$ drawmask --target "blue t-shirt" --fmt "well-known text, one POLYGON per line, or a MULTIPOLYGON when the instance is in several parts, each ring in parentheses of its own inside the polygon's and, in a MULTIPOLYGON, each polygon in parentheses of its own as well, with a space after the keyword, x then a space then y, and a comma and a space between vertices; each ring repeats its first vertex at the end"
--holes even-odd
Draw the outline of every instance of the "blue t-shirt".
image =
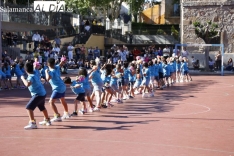
POLYGON ((173 63, 171 63, 169 64, 170 70, 170 72, 173 73, 174 72, 173 63))
POLYGON ((0 76, 4 78, 6 77, 6 75, 0 68, 0 76))
POLYGON ((16 63, 15 68, 14 70, 17 77, 24 75, 23 74, 18 64, 17 65, 16 63))
POLYGON ((155 71, 155 76, 159 76, 159 64, 154 64, 154 70, 155 68, 154 73, 155 71))
POLYGON ((164 73, 163 67, 163 63, 160 62, 158 65, 159 65, 159 71, 160 73, 164 73))
POLYGON ((93 71, 90 76, 93 78, 91 80, 92 84, 98 85, 96 84, 103 84, 103 82, 101 78, 100 74, 98 70, 94 71, 93 71))
POLYGON ((39 79, 40 77, 40 71, 38 69, 34 69, 34 75, 38 77, 39 79))
POLYGON ((86 78, 85 76, 85 80, 81 82, 83 84, 83 88, 86 89, 91 89, 89 81, 89 74, 86 78))
POLYGON ((31 96, 37 95, 40 96, 45 96, 46 94, 46 93, 45 89, 41 82, 37 76, 33 74, 29 74, 27 78, 28 79, 26 80, 31 82, 31 84, 28 88, 31 94, 31 96))
POLYGON ((150 79, 150 72, 148 68, 144 68, 146 69, 143 69, 143 79, 148 79, 146 80, 150 79))
POLYGON ((12 75, 11 74, 11 68, 9 64, 7 67, 7 70, 4 66, 4 73, 8 76, 12 75))
POLYGON ((188 71, 188 67, 186 62, 182 63, 181 62, 181 67, 182 71, 188 71))
POLYGON ((64 93, 66 91, 66 87, 64 83, 59 74, 60 74, 60 68, 58 66, 54 66, 56 67, 50 71, 49 72, 50 77, 51 75, 51 79, 49 81, 50 85, 51 84, 53 92, 54 91, 56 91, 60 93, 64 93))
POLYGON ((45 77, 45 70, 49 67, 45 66, 44 65, 44 69, 43 67, 40 72, 41 76, 41 77, 45 77))
POLYGON ((129 79, 130 74, 130 70, 128 68, 124 68, 123 71, 123 75, 124 79, 129 79))
POLYGON ((181 69, 181 63, 176 63, 176 71, 182 70, 181 69))
POLYGON ((72 80, 71 88, 72 91, 74 91, 72 92, 76 94, 85 93, 85 91, 83 87, 83 84, 82 83, 75 80, 73 82, 72 80), (76 88, 72 88, 73 87, 78 84, 79 84, 80 84, 80 87, 76 88))
POLYGON ((155 76, 155 66, 153 64, 152 66, 149 66, 149 69, 148 67, 150 74, 151 77, 155 76))
POLYGON ((135 80, 135 74, 132 73, 130 69, 129 70, 129 80, 130 82, 134 82, 135 80))

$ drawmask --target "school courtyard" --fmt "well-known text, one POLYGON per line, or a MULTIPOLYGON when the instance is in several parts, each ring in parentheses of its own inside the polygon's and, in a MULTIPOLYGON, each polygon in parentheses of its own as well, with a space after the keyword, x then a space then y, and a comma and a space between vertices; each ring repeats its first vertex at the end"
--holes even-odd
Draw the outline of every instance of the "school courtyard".
MULTIPOLYGON (((62 122, 53 123, 53 125, 48 127, 38 125, 38 129, 34 130, 24 130, 24 126, 28 124, 28 118, 25 107, 30 98, 30 94, 28 90, 12 90, 0 91, 0 156, 54 156, 71 155, 98 156, 180 156, 230 156, 234 155, 234 82, 234 75, 221 76, 213 75, 208 76, 194 75, 192 82, 175 84, 174 86, 161 90, 157 90, 155 97, 142 99, 140 94, 136 98, 125 101, 123 104, 117 104, 112 108, 102 109, 101 112, 89 113, 68 119, 62 122)), ((73 100, 75 96, 68 87, 66 95, 70 113, 73 111, 73 100)), ((37 108, 35 112, 37 123, 43 119, 42 115, 37 108)), ((51 93, 51 89, 50 85, 46 85, 48 102, 51 93)), ((46 105, 50 116, 54 115, 47 102, 46 105)), ((61 114, 63 112, 61 104, 57 104, 61 114)))

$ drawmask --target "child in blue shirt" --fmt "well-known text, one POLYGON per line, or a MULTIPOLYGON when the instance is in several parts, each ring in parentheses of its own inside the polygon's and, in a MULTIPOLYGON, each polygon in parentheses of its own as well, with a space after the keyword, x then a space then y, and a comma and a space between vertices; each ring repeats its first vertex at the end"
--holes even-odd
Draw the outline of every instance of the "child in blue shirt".
POLYGON ((136 64, 132 63, 130 65, 129 72, 130 70, 129 79, 130 88, 129 91, 129 98, 133 98, 134 96, 134 89, 133 89, 135 81, 135 75, 136 75, 135 71, 136 73, 135 69, 135 65, 136 64))
POLYGON ((181 63, 181 70, 182 76, 181 80, 182 78, 181 82, 183 82, 184 78, 185 75, 186 82, 191 81, 192 81, 192 79, 189 73, 188 66, 187 61, 186 63, 186 58, 182 60, 181 63))
POLYGON ((89 80, 90 78, 93 86, 93 91, 95 95, 97 104, 96 105, 94 109, 92 110, 95 111, 100 111, 101 105, 101 95, 103 84, 103 82, 101 78, 100 73, 98 70, 98 66, 96 66, 96 62, 93 60, 92 59, 90 63, 92 68, 92 69, 89 74, 89 80))
POLYGON ((41 125, 47 125, 47 126, 51 125, 50 119, 48 115, 48 113, 45 107, 45 103, 46 93, 45 89, 38 77, 34 74, 34 70, 33 65, 31 62, 27 62, 25 65, 25 70, 28 75, 27 79, 26 80, 22 74, 21 78, 25 86, 28 87, 32 97, 28 104, 26 106, 27 112, 28 110, 29 118, 30 120, 28 125, 23 128, 28 129, 36 129, 37 127, 33 112, 37 106, 41 112, 42 110, 44 117, 44 121, 38 123, 41 125))
POLYGON ((22 87, 21 84, 21 79, 20 78, 23 74, 20 68, 19 64, 17 64, 16 61, 13 65, 14 69, 14 74, 15 74, 17 78, 16 83, 16 88, 19 88, 24 89, 23 85, 22 87))
POLYGON ((92 90, 90 84, 89 80, 89 76, 87 72, 86 68, 83 68, 83 67, 79 69, 78 76, 83 75, 85 76, 85 80, 81 82, 83 85, 83 87, 85 91, 85 96, 86 96, 89 103, 90 108, 89 111, 89 112, 93 112, 93 108, 94 106, 91 99, 92 90))
POLYGON ((65 61, 61 61, 59 65, 55 65, 55 59, 53 58, 49 58, 47 61, 48 67, 49 68, 45 70, 46 80, 50 83, 52 88, 52 93, 49 102, 54 112, 54 117, 51 121, 53 122, 62 121, 62 119, 65 119, 69 118, 70 116, 68 112, 68 106, 65 100, 65 95, 66 87, 63 81, 60 76, 60 67, 64 65, 65 61), (64 113, 62 117, 62 118, 58 112, 55 102, 58 98, 59 99, 64 108, 64 113))
POLYGON ((77 104, 80 100, 80 102, 83 108, 79 110, 79 113, 84 114, 85 114, 87 109, 86 110, 85 97, 85 90, 84 90, 82 82, 85 80, 85 76, 78 76, 77 79, 72 81, 70 77, 65 77, 63 80, 65 84, 69 85, 74 94, 78 95, 77 96, 75 100, 74 111, 72 115, 73 116, 77 116, 78 110, 78 108, 77 104))
POLYGON ((41 79, 43 79, 45 81, 44 84, 47 84, 45 73, 45 70, 49 68, 44 64, 43 63, 40 71, 41 79))
POLYGON ((12 81, 11 70, 11 65, 10 67, 9 62, 5 62, 3 68, 3 72, 5 73, 6 77, 6 84, 9 80, 10 87, 7 89, 13 89, 12 81))
POLYGON ((181 80, 181 63, 178 58, 177 60, 176 58, 176 82, 180 82, 181 80))
POLYGON ((2 89, 1 82, 3 82, 5 86, 5 88, 9 88, 8 87, 6 83, 6 75, 0 68, 0 90, 4 89, 3 87, 2 89))
POLYGON ((142 97, 146 97, 147 96, 146 94, 146 90, 151 94, 148 96, 153 97, 154 95, 154 94, 152 90, 151 90, 149 86, 150 78, 150 72, 148 67, 148 63, 145 63, 144 62, 142 71, 143 75, 143 80, 141 85, 143 86, 143 92, 142 97))
POLYGON ((148 63, 150 75, 150 87, 153 91, 154 90, 154 86, 155 76, 155 67, 153 63, 153 61, 149 61, 148 63))

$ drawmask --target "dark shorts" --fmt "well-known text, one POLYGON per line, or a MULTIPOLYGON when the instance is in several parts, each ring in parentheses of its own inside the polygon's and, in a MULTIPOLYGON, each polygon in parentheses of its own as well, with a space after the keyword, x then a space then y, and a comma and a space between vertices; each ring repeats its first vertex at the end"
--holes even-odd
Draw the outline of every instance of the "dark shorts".
POLYGON ((6 75, 6 79, 11 79, 13 77, 10 75, 6 75))
POLYGON ((133 87, 135 83, 134 81, 131 81, 130 80, 129 85, 133 87))
POLYGON ((79 93, 76 98, 76 100, 84 102, 82 101, 85 101, 85 93, 79 93))
POLYGON ((45 96, 41 96, 36 95, 32 96, 32 97, 26 106, 26 109, 31 110, 35 110, 36 107, 38 107, 40 111, 46 110, 45 109, 45 102, 46 94, 45 96))
POLYGON ((155 80, 158 81, 159 80, 159 76, 155 76, 155 80))
POLYGON ((58 91, 53 91, 51 95, 51 99, 59 99, 65 97, 65 92, 61 93, 57 92, 58 91))
POLYGON ((183 74, 183 75, 187 75, 188 73, 188 71, 184 71, 183 74))
POLYGON ((163 73, 159 72, 159 79, 160 79, 164 78, 163 73))

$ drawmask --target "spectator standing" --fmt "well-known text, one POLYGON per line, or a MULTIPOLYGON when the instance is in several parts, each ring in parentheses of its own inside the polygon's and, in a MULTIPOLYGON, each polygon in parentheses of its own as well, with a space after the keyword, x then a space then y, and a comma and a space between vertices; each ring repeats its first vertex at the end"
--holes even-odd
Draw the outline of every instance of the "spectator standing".
POLYGON ((135 59, 136 59, 137 56, 141 56, 141 51, 139 50, 135 47, 133 51, 134 60, 135 59))
POLYGON ((187 58, 189 55, 188 50, 187 52, 186 48, 183 48, 183 50, 181 54, 181 56, 187 58))
POLYGON ((166 57, 170 56, 170 50, 167 45, 163 50, 163 55, 161 56, 168 56, 166 57))
POLYGON ((215 62, 216 68, 217 70, 221 70, 221 55, 220 50, 217 55, 215 57, 215 62))
POLYGON ((81 50, 79 46, 78 45, 76 49, 75 47, 76 60, 77 62, 80 58, 80 52, 81 50))
POLYGON ((81 58, 84 63, 85 61, 85 51, 86 49, 83 44, 81 47, 80 56, 80 60, 81 58))
POLYGON ((99 58, 100 58, 100 51, 97 46, 96 49, 94 51, 94 59, 99 58))
POLYGON ((158 55, 161 56, 163 56, 163 51, 160 46, 158 50, 158 55))
POLYGON ((18 36, 15 32, 12 34, 12 38, 14 47, 16 47, 17 46, 18 36))
POLYGON ((32 41, 34 42, 34 52, 36 50, 38 46, 41 39, 40 35, 39 35, 37 31, 32 37, 32 41))
POLYGON ((123 62, 127 61, 127 55, 126 51, 122 48, 119 53, 120 60, 123 62))
POLYGON ((69 45, 67 49, 68 51, 68 56, 70 62, 73 58, 73 50, 74 48, 70 42, 69 45))
POLYGON ((89 61, 95 59, 93 58, 94 56, 94 50, 91 46, 88 50, 88 59, 89 61))
POLYGON ((61 43, 61 39, 57 36, 56 36, 53 42, 54 43, 60 48, 61 43))
POLYGON ((7 32, 6 34, 7 44, 9 46, 13 45, 12 44, 12 33, 11 32, 7 32))
POLYGON ((44 55, 44 62, 47 62, 49 55, 49 48, 47 48, 46 50, 45 48, 44 55))
POLYGON ((133 51, 129 51, 128 60, 127 58, 128 62, 132 62, 134 60, 134 56, 132 52, 133 51))
POLYGON ((25 52, 27 48, 28 38, 26 34, 26 32, 24 32, 22 36, 23 52, 24 50, 25 52))
POLYGON ((142 57, 144 57, 144 56, 146 52, 146 51, 145 47, 142 47, 141 54, 142 57))
POLYGON ((58 55, 60 53, 60 49, 57 44, 56 44, 54 48, 53 47, 52 51, 57 52, 58 52, 58 55))

